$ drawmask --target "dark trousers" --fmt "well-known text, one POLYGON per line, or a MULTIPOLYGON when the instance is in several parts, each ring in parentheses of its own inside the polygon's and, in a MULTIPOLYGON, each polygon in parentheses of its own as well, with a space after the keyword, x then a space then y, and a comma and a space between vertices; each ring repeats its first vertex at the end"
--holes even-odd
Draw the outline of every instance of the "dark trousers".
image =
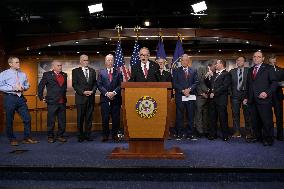
POLYGON ((178 136, 187 135, 192 135, 193 133, 194 117, 195 105, 195 101, 187 101, 185 102, 176 102, 176 128, 177 134, 178 136), (188 119, 188 123, 186 127, 184 129, 184 111, 186 108, 186 111, 188 119))
POLYGON ((217 136, 217 121, 219 120, 220 125, 223 139, 228 137, 228 117, 227 108, 227 104, 218 104, 214 99, 210 99, 209 102, 209 115, 210 119, 209 126, 209 135, 214 137, 217 136))
POLYGON ((103 135, 104 137, 108 137, 110 133, 109 126, 110 114, 112 118, 112 137, 114 137, 117 133, 120 126, 120 104, 116 104, 111 102, 104 102, 102 103, 101 104, 101 110, 103 129, 103 135))
POLYGON ((47 118, 47 133, 48 137, 54 137, 54 130, 55 120, 57 116, 58 124, 58 129, 57 136, 58 136, 62 137, 65 131, 66 125, 66 104, 54 104, 50 105, 47 105, 47 111, 48 109, 47 118))
POLYGON ((78 136, 79 138, 83 138, 86 137, 86 138, 90 137, 92 125, 93 115, 94 104, 93 103, 93 98, 89 98, 84 104, 78 104, 76 105, 77 111, 77 118, 78 136))
POLYGON ((252 125, 255 137, 259 139, 262 139, 266 141, 272 141, 273 139, 274 133, 273 122, 272 105, 270 104, 261 104, 253 103, 248 105, 250 105, 251 118, 252 124, 252 125))
POLYGON ((273 95, 273 102, 274 114, 276 118, 277 135, 277 137, 283 137, 283 100, 278 97, 275 95, 273 95))
POLYGON ((208 117, 208 99, 205 98, 201 96, 197 96, 196 105, 196 110, 194 118, 194 122, 196 130, 201 134, 206 133, 208 133, 209 115, 208 117))
POLYGON ((15 139, 16 137, 14 136, 13 129, 13 125, 14 115, 16 111, 20 116, 23 121, 24 125, 24 137, 26 138, 30 137, 31 129, 31 117, 27 107, 26 100, 23 96, 19 97, 16 95, 5 94, 4 97, 4 107, 6 114, 6 133, 9 140, 15 139))
POLYGON ((243 112, 245 123, 245 129, 246 135, 248 135, 252 134, 252 129, 250 121, 250 115, 248 105, 243 105, 243 102, 244 98, 242 97, 231 97, 231 104, 233 120, 233 126, 234 132, 240 132, 240 110, 242 106, 243 112))

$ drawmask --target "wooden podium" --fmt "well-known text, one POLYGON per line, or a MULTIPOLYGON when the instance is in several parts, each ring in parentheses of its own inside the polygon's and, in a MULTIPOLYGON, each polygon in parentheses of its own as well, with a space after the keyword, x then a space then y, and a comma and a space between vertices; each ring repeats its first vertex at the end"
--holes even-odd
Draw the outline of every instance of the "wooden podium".
POLYGON ((169 123, 167 115, 169 109, 168 104, 170 100, 172 84, 169 82, 123 82, 121 86, 122 90, 122 102, 123 118, 125 137, 130 147, 127 149, 120 147, 116 147, 108 158, 113 159, 150 159, 184 159, 185 157, 183 152, 178 147, 174 147, 168 150, 164 148, 164 140, 168 137, 169 131, 169 123))

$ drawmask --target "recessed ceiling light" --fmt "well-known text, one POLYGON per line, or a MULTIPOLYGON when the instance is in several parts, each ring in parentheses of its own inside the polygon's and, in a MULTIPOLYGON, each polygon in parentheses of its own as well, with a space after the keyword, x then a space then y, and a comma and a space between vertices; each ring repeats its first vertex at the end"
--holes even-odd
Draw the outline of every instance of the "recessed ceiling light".
POLYGON ((100 4, 96 4, 88 6, 89 12, 90 14, 100 12, 104 11, 103 10, 103 8, 102 3, 98 3, 100 4))
POLYGON ((98 51, 95 53, 99 54, 101 52, 98 51))
POLYGON ((201 2, 194 4, 191 5, 191 7, 192 7, 194 12, 196 13, 207 10, 207 6, 205 1, 201 1, 201 2))
POLYGON ((76 44, 80 43, 78 42, 80 41, 75 41, 76 44))
POLYGON ((237 51, 241 52, 243 50, 240 49, 237 51))
POLYGON ((41 55, 41 52, 38 52, 39 55, 41 55))
POLYGON ((26 50, 29 51, 30 49, 30 47, 26 47, 26 50))
POLYGON ((146 37, 146 41, 147 40, 150 38, 146 37))
POLYGON ((48 47, 51 47, 51 44, 49 42, 48 47))
POLYGON ((268 45, 271 47, 272 47, 272 44, 268 45))
POLYGON ((221 52, 223 50, 220 49, 217 51, 221 52))
POLYGON ((247 41, 245 42, 248 44, 251 42, 247 41))
POLYGON ((145 20, 144 23, 144 25, 148 27, 149 25, 150 27, 150 21, 149 20, 145 20))
POLYGON ((81 52, 77 51, 77 55, 78 54, 81 52))

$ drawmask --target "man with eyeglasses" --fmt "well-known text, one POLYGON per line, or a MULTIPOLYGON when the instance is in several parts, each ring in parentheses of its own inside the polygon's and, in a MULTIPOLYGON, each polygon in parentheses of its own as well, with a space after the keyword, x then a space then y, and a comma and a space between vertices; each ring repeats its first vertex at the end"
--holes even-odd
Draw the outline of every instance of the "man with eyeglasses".
POLYGON ((144 47, 142 48, 141 48, 139 53, 140 59, 140 63, 138 63, 132 66, 131 71, 131 76, 129 80, 131 82, 157 82, 158 80, 159 65, 154 62, 149 60, 150 54, 149 49, 145 47, 144 47))

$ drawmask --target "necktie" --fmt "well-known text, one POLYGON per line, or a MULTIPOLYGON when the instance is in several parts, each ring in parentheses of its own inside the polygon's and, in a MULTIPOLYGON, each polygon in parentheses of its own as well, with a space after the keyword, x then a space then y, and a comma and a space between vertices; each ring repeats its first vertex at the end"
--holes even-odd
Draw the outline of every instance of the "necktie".
POLYGON ((238 88, 237 86, 238 90, 241 90, 243 80, 243 76, 242 69, 239 69, 238 80, 238 88))
POLYGON ((88 68, 86 68, 85 71, 85 77, 88 83, 89 80, 89 77, 88 68))
POLYGON ((146 65, 145 63, 144 66, 144 72, 145 78, 147 78, 148 72, 146 65))
POLYGON ((253 72, 253 79, 255 79, 257 74, 258 68, 259 67, 255 66, 253 72))
POLYGON ((112 74, 110 69, 108 73, 109 81, 112 82, 112 74))
MULTIPOLYGON (((16 71, 16 86, 20 86, 20 83, 18 73, 20 72, 16 71)), ((19 97, 23 94, 21 92, 16 92, 16 93, 19 97)))
POLYGON ((188 76, 188 69, 186 68, 184 68, 185 77, 187 80, 188 76))

